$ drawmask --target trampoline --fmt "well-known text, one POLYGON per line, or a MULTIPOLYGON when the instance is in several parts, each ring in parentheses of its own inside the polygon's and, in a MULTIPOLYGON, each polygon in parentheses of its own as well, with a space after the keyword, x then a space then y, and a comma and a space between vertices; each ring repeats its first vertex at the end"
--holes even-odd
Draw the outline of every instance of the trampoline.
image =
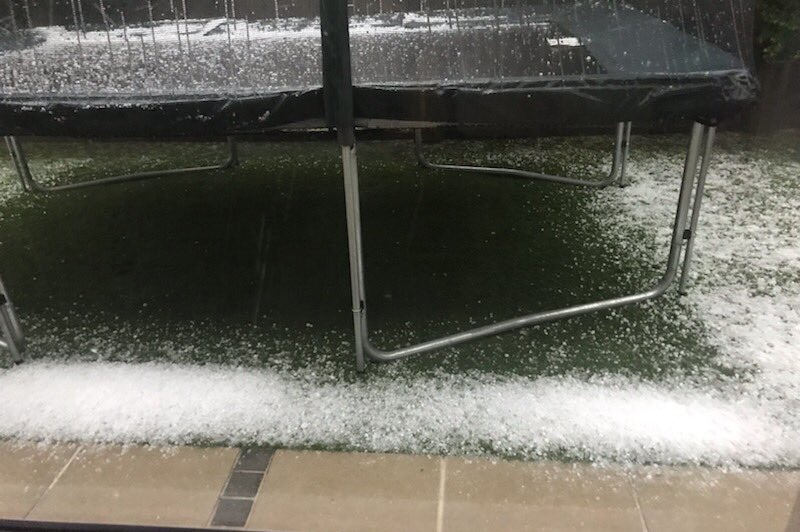
MULTIPOLYGON (((12 0, 0 23, 0 128, 25 191, 46 193, 232 167, 237 165, 236 136, 324 129, 334 131, 340 148, 345 190, 356 361, 360 370, 368 360, 395 360, 532 325, 649 300, 666 292, 680 272, 679 290, 685 293, 716 125, 754 103, 759 88, 752 72, 753 0, 351 0, 307 0, 262 2, 243 0, 68 0, 47 9, 32 0, 12 0), (364 129, 405 129, 413 135, 417 159, 423 167, 450 172, 548 181, 566 185, 597 187, 626 184, 625 171, 633 122, 649 124, 682 121, 692 124, 665 271, 658 283, 642 292, 522 316, 386 352, 372 345, 368 333, 355 132, 364 129), (149 137, 228 138, 229 158, 217 165, 137 173, 48 187, 37 180, 28 165, 21 139, 34 135, 89 137, 149 137), (430 161, 424 156, 422 130, 439 127, 490 129, 516 128, 533 136, 564 129, 607 128, 615 132, 609 173, 595 176, 560 176, 529 169, 475 167, 456 161, 430 161)), ((23 359, 24 337, 6 288, 1 285, 0 328, 2 343, 17 361, 23 359)))

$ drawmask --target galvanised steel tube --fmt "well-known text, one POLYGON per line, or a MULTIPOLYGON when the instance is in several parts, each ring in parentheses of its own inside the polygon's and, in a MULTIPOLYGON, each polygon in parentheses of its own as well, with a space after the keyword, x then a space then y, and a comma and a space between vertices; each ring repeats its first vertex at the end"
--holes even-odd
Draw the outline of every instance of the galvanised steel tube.
POLYGON ((686 288, 691 267, 693 255, 693 251, 699 217, 707 174, 711 159, 711 155, 716 129, 715 127, 709 127, 707 131, 705 143, 692 210, 688 238, 684 255, 681 276, 679 282, 679 293, 683 295, 687 294, 686 288))
MULTIPOLYGON (((561 319, 573 317, 600 310, 605 310, 645 301, 661 295, 667 290, 674 280, 678 269, 684 231, 686 227, 688 209, 691 201, 692 188, 697 170, 700 148, 705 128, 702 124, 694 123, 685 163, 675 218, 672 238, 665 272, 661 279, 650 289, 640 293, 548 311, 539 312, 472 329, 418 344, 390 351, 384 351, 374 347, 369 341, 365 306, 358 314, 361 318, 360 328, 364 353, 371 359, 378 361, 390 361, 447 347, 453 346, 520 328, 561 319)), ((358 272, 363 277, 364 272, 358 272)))
POLYGON ((51 186, 42 185, 34 179, 28 165, 26 156, 18 139, 13 136, 6 136, 5 141, 23 186, 28 191, 43 193, 55 192, 87 188, 98 186, 137 181, 169 176, 180 175, 189 173, 228 169, 238 164, 238 154, 235 138, 227 137, 229 155, 226 161, 220 164, 205 166, 174 169, 156 170, 109 177, 75 183, 51 186))
POLYGON ((626 180, 626 171, 628 158, 630 147, 630 141, 632 125, 632 122, 629 121, 624 123, 622 158, 620 165, 619 187, 627 186, 628 182, 626 180))
POLYGON ((27 169, 27 165, 24 167, 22 166, 19 153, 21 153, 17 145, 15 137, 5 135, 4 140, 11 159, 17 172, 17 174, 21 182, 23 189, 27 192, 31 191, 27 181, 27 173, 29 173, 29 169, 27 169))
POLYGON ((360 217, 360 205, 356 150, 355 145, 351 146, 342 146, 341 151, 344 179, 345 199, 351 284, 352 308, 354 322, 356 362, 358 370, 363 370, 365 366, 364 349, 363 340, 367 338, 365 311, 365 288, 360 217))
POLYGON ((618 180, 621 186, 624 182, 624 172, 630 137, 630 122, 621 122, 617 124, 615 148, 613 153, 612 166, 607 176, 599 180, 575 178, 509 168, 489 167, 483 167, 463 165, 432 163, 426 159, 422 151, 422 137, 420 128, 415 130, 415 152, 420 165, 429 169, 450 170, 535 180, 540 180, 578 186, 585 186, 603 188, 618 180))
POLYGON ((10 351, 12 358, 15 363, 21 362, 26 345, 24 334, 17 318, 15 309, 10 297, 1 279, 0 280, 0 296, 2 296, 2 302, 0 302, 0 333, 2 333, 2 340, 0 340, 0 347, 6 348, 10 351))
POLYGON ((23 360, 22 347, 18 345, 13 336, 11 321, 8 311, 5 307, 0 307, 0 332, 3 338, 0 342, 0 347, 8 349, 11 355, 13 362, 18 363, 23 360))

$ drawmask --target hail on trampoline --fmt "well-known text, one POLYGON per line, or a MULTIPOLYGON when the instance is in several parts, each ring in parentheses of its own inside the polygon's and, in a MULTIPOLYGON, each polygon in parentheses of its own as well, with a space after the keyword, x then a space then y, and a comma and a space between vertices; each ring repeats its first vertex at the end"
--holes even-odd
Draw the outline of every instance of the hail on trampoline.
MULTIPOLYGON (((166 94, 190 92, 250 93, 259 91, 289 89, 320 84, 319 65, 319 18, 278 17, 271 19, 237 19, 235 3, 230 0, 223 2, 219 18, 195 19, 191 17, 189 3, 175 0, 170 1, 168 20, 155 18, 152 2, 147 1, 143 22, 130 24, 126 13, 118 10, 111 14, 103 2, 98 5, 102 15, 102 26, 85 27, 80 0, 70 0, 70 19, 61 26, 41 26, 27 29, 35 38, 34 45, 16 49, 17 61, 3 64, 9 70, 0 83, 12 83, 8 89, 14 92, 66 95, 166 94), (293 41, 293 46, 275 47, 275 41, 293 41), (27 56, 36 57, 32 69, 27 56)), ((506 76, 495 57, 492 64, 475 69, 475 58, 468 59, 460 44, 465 28, 495 32, 500 38, 486 41, 496 50, 496 56, 516 56, 528 49, 529 70, 514 75, 564 75, 564 62, 578 56, 583 74, 597 72, 594 58, 583 50, 574 55, 554 45, 540 62, 530 50, 532 42, 547 49, 548 39, 571 43, 571 47, 579 48, 547 20, 538 19, 525 12, 522 20, 514 19, 505 13, 446 9, 422 13, 386 14, 354 14, 350 28, 353 39, 354 73, 358 82, 391 82, 390 72, 397 71, 410 72, 409 65, 424 56, 429 43, 424 39, 402 37, 422 33, 449 43, 445 49, 454 51, 453 63, 438 75, 444 80, 478 79, 490 75, 506 76), (398 52, 393 64, 375 64, 374 54, 390 48, 398 52), (397 34, 389 40, 378 38, 387 34, 397 34)), ((420 75, 425 75, 429 67, 421 67, 420 75)))

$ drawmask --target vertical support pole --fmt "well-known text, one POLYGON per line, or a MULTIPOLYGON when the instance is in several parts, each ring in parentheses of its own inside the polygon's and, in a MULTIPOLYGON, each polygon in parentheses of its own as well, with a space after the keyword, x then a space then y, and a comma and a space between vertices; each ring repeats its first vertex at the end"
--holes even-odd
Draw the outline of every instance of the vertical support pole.
POLYGON ((19 364, 23 359, 23 351, 25 347, 25 343, 24 334, 17 318, 13 304, 3 284, 2 279, 0 279, 0 332, 2 335, 2 342, 9 351, 14 362, 19 364))
POLYGON ((229 150, 229 162, 228 167, 236 166, 239 164, 238 149, 238 145, 234 136, 229 136, 226 138, 229 150))
POLYGON ((18 176, 20 180, 23 190, 29 192, 27 184, 23 178, 19 163, 15 154, 12 142, 13 137, 9 136, 4 136, 4 140, 12 162, 16 170, 18 176))
POLYGON ((689 206, 691 202, 692 190, 697 174, 697 166, 700 158, 703 140, 706 128, 702 123, 694 122, 692 128, 690 141, 685 161, 678 204, 678 210, 676 215, 670 251, 670 263, 668 267, 673 270, 673 279, 681 264, 681 252, 685 238, 685 230, 687 223, 689 206))
POLYGON ((12 136, 5 136, 4 139, 13 163, 16 169, 23 188, 26 192, 31 192, 33 188, 30 183, 30 170, 22 147, 16 137, 12 136))
POLYGON ((365 362, 363 341, 366 319, 366 303, 361 231, 360 202, 356 150, 356 146, 341 146, 344 180, 348 240, 352 308, 355 339, 355 353, 357 369, 362 372, 365 368, 365 362))
POLYGON ((687 295, 686 289, 692 262, 694 245, 702 202, 707 174, 710 164, 716 127, 707 127, 704 147, 693 204, 689 228, 686 232, 686 244, 678 292, 682 295, 687 295))
POLYGON ((622 151, 624 140, 624 123, 620 121, 617 125, 614 149, 612 157, 612 165, 609 174, 609 178, 619 177, 621 183, 621 176, 619 173, 620 168, 619 167, 622 156, 622 151))
POLYGON ((365 369, 365 361, 363 340, 366 320, 365 292, 363 266, 357 161, 354 131, 354 113, 347 2, 338 0, 320 0, 320 15, 322 42, 323 85, 326 121, 329 128, 335 129, 341 150, 347 223, 352 306, 355 341, 355 355, 357 368, 360 372, 365 369))
POLYGON ((621 187, 626 187, 629 183, 626 179, 626 171, 629 152, 632 123, 629 121, 624 123, 624 129, 622 141, 622 154, 620 166, 619 185, 621 187))

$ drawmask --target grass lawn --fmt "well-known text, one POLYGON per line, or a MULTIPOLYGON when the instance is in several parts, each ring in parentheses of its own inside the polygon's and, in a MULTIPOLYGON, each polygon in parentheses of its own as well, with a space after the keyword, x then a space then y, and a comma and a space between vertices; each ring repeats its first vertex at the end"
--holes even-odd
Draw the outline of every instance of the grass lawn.
MULTIPOLYGON (((800 465, 800 358, 797 314, 800 297, 800 248, 796 206, 800 206, 800 158, 796 134, 764 140, 724 132, 719 138, 704 208, 693 287, 686 299, 671 293, 651 303, 540 326, 392 364, 371 364, 363 375, 354 372, 342 179, 334 143, 242 143, 238 169, 48 195, 23 195, 7 158, 0 159, 0 270, 29 336, 31 362, 0 374, 0 398, 12 407, 0 412, 0 436, 112 441, 241 442, 310 447, 619 460, 800 465), (175 419, 160 416, 167 404, 187 411, 175 419), (84 402, 71 401, 80 382, 88 382, 84 402), (125 390, 150 402, 150 417, 125 390), (91 395, 94 378, 111 387, 91 395), (268 418, 258 417, 254 404, 273 410, 268 418), (48 397, 46 379, 56 379, 48 397)), ((642 290, 663 273, 687 135, 634 136, 630 163, 631 188, 595 191, 544 183, 424 170, 415 165, 412 142, 376 141, 359 145, 367 291, 373 344, 388 348, 515 315, 642 290)), ((39 140, 26 143, 33 173, 50 183, 225 159, 224 145, 193 143, 98 142, 39 140)), ((447 142, 429 146, 432 160, 514 166, 572 175, 606 173, 613 145, 610 136, 561 139, 447 142)))

